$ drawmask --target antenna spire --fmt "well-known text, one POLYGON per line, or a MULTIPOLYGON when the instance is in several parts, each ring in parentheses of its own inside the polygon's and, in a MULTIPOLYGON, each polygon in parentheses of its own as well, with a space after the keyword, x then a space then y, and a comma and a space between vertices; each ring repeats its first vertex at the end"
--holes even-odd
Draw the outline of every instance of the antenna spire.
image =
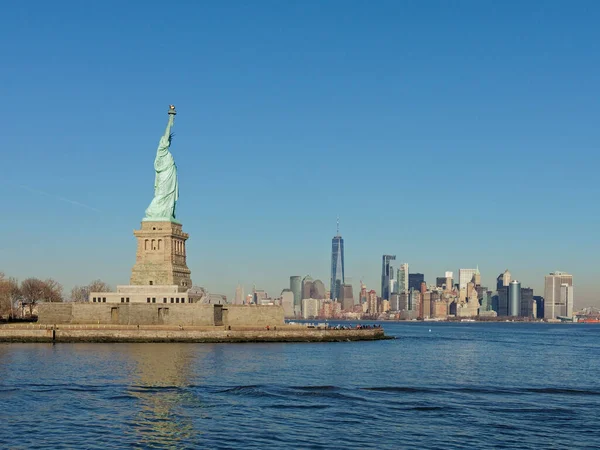
POLYGON ((337 230, 337 234, 339 237, 339 216, 338 214, 337 219, 336 226, 337 230))

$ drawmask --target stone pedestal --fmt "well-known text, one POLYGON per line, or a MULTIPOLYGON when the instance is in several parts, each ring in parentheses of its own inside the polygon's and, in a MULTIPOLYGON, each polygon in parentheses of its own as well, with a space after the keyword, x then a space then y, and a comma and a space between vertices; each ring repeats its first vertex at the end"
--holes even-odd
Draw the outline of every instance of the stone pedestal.
POLYGON ((192 287, 191 271, 187 268, 185 243, 189 235, 183 232, 181 224, 165 221, 143 221, 140 230, 134 230, 134 234, 137 239, 136 263, 132 269, 130 285, 177 285, 180 292, 185 292, 192 287))

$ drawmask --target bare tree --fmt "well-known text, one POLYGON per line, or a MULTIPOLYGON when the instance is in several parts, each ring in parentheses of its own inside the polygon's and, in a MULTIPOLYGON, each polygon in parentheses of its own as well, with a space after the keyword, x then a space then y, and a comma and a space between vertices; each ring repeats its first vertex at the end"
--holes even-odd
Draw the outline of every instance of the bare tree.
POLYGON ((0 317, 10 314, 11 310, 11 286, 8 278, 5 277, 4 273, 0 272, 0 317))
POLYGON ((39 302, 62 302, 62 286, 56 281, 52 279, 42 280, 35 278, 28 278, 22 282, 20 287, 23 303, 28 305, 30 314, 32 314, 34 306, 39 302))
POLYGON ((93 281, 85 286, 75 286, 71 291, 70 297, 71 301, 80 302, 84 302, 89 301, 89 296, 90 292, 110 292, 112 287, 103 281, 98 279, 93 281))
POLYGON ((83 302, 88 301, 89 295, 89 290, 88 286, 74 286, 71 291, 70 296, 70 301, 75 302, 83 302))
POLYGON ((62 285, 52 278, 49 278, 44 281, 44 285, 42 301, 47 302, 63 302, 63 297, 62 295, 63 289, 62 285))
POLYGON ((111 290, 111 286, 103 281, 99 279, 92 281, 88 286, 89 292, 110 292, 111 290))
POLYGON ((29 307, 30 316, 31 315, 34 307, 40 301, 43 296, 44 290, 44 282, 37 278, 28 278, 23 280, 21 284, 21 289, 23 305, 27 304, 29 307))

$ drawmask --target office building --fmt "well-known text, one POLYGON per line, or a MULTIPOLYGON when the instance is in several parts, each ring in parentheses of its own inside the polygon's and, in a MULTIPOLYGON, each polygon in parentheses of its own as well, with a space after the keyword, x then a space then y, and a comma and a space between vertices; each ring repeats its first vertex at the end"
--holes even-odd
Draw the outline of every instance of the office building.
POLYGON ((294 309, 296 310, 301 309, 302 291, 302 284, 300 276, 290 276, 290 289, 293 293, 294 297, 294 309))
POLYGON ((505 287, 503 286, 497 290, 497 298, 498 296, 497 303, 497 316, 501 316, 503 317, 508 316, 508 292, 509 286, 505 287))
POLYGON ((234 304, 238 305, 242 305, 244 302, 244 290, 243 288, 239 283, 236 288, 235 295, 234 304))
POLYGON ((294 293, 289 289, 284 289, 281 294, 281 304, 283 308, 284 312, 284 316, 287 318, 295 318, 294 301, 294 293))
POLYGON ((529 288, 521 288, 521 314, 520 312, 521 317, 536 318, 536 303, 534 299, 533 293, 533 289, 529 288))
POLYGON ((467 288, 467 284, 473 280, 473 276, 479 271, 476 269, 459 269, 459 290, 465 289, 467 288))
POLYGON ((409 283, 409 267, 407 263, 402 263, 397 271, 397 292, 400 293, 405 292, 409 290, 408 281, 409 283))
POLYGON ((396 259, 396 255, 383 255, 382 260, 382 267, 381 290, 381 298, 384 300, 389 300, 391 293, 390 286, 390 282, 394 277, 393 268, 390 263, 391 261, 396 259))
POLYGON ((342 287, 339 302, 341 303, 341 307, 343 311, 351 311, 354 309, 354 305, 353 288, 351 284, 343 284, 342 287))
POLYGON ((302 299, 311 298, 312 298, 313 284, 313 279, 308 274, 302 281, 302 299))
POLYGON ((332 242, 331 267, 330 296, 331 299, 339 299, 341 287, 345 282, 344 275, 344 241, 339 232, 339 219, 338 217, 337 226, 337 234, 333 237, 332 242))
POLYGON ((508 287, 510 283, 511 279, 511 274, 508 270, 504 270, 506 271, 502 273, 497 277, 497 290, 501 288, 502 287, 508 287))
POLYGON ((573 286, 568 285, 566 282, 561 285, 561 300, 563 300, 565 305, 565 317, 573 317, 573 301, 574 299, 573 286))
POLYGON ((571 317, 573 306, 573 275, 557 271, 545 276, 544 307, 544 319, 555 319, 558 317, 571 317), (571 315, 567 315, 570 311, 571 315))
POLYGON ((545 300, 544 297, 540 296, 533 296, 533 299, 535 303, 536 314, 536 318, 540 319, 545 317, 544 314, 544 304, 545 300))
POLYGON ((321 299, 325 299, 326 297, 326 291, 324 283, 319 279, 318 279, 313 282, 311 293, 311 298, 321 299))
POLYGON ((368 298, 368 293, 366 285, 361 281, 361 286, 359 298, 359 303, 362 304, 367 302, 368 298))
POLYGON ((515 317, 520 315, 521 311, 521 286, 520 282, 516 280, 512 280, 509 285, 508 294, 508 316, 512 316, 515 317))
POLYGON ((303 319, 310 319, 318 317, 320 310, 321 300, 308 298, 302 300, 302 315, 303 319))
POLYGON ((368 291, 367 310, 370 315, 374 315, 378 313, 379 311, 379 306, 380 300, 377 296, 376 291, 372 290, 368 291))
POLYGON ((412 289, 416 291, 420 291, 421 287, 421 283, 424 282, 424 275, 421 273, 410 273, 408 279, 408 290, 412 289))

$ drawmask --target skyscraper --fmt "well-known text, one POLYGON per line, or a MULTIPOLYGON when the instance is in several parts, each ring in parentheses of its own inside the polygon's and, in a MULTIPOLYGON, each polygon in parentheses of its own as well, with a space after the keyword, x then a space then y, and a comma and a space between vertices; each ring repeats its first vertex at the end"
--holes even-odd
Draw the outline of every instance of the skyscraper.
POLYGON ((300 276, 290 276, 290 289, 293 293, 294 297, 294 310, 300 310, 302 303, 301 304, 302 296, 302 282, 300 276))
POLYGON ((239 283, 236 288, 234 304, 238 305, 242 305, 244 302, 244 289, 239 283))
POLYGON ((308 275, 302 279, 302 299, 312 298, 312 294, 314 283, 312 278, 308 275))
POLYGON ((402 263, 399 268, 397 272, 397 292, 400 293, 408 291, 409 289, 408 280, 409 282, 409 265, 406 263, 402 263))
POLYGON ((311 294, 311 298, 321 299, 325 299, 326 290, 324 284, 321 280, 317 279, 313 283, 311 294))
POLYGON ((537 313, 535 305, 536 304, 534 300, 533 293, 533 289, 529 288, 521 288, 521 317, 535 318, 537 313))
POLYGON ((508 296, 508 316, 519 316, 521 313, 521 283, 516 280, 512 280, 509 285, 508 296))
POLYGON ((467 287, 467 283, 471 282, 473 278, 473 277, 478 271, 478 269, 459 269, 459 290, 468 288, 467 287))
POLYGON ((389 300, 391 292, 390 285, 391 285, 390 280, 393 280, 394 275, 393 272, 393 268, 389 262, 396 259, 396 255, 383 255, 382 260, 382 271, 381 292, 381 296, 382 300, 389 300))
POLYGON ((331 273, 330 296, 332 300, 340 297, 341 286, 344 284, 344 242, 339 232, 339 217, 337 223, 337 234, 333 237, 332 242, 331 267, 331 273))
POLYGON ((354 307, 353 288, 351 284, 343 284, 340 295, 340 300, 339 300, 342 305, 342 310, 347 311, 352 311, 354 307))
POLYGON ((408 288, 416 291, 420 291, 421 287, 421 283, 424 282, 424 275, 421 273, 410 273, 408 279, 408 288))
POLYGON ((568 313, 572 314, 573 302, 573 275, 557 271, 545 276, 544 309, 544 319, 554 319, 560 316, 566 316, 570 317, 568 313))
POLYGON ((511 274, 507 269, 497 277, 497 290, 498 290, 503 287, 508 287, 511 281, 511 274))

